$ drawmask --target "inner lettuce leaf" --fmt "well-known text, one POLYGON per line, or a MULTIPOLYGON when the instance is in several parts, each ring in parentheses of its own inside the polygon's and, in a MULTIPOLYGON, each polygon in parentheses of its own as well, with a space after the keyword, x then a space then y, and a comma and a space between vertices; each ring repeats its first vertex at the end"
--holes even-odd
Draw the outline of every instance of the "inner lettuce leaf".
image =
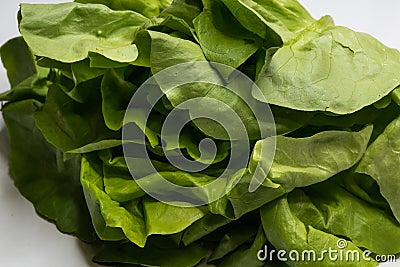
POLYGON ((101 112, 100 93, 95 91, 94 92, 90 102, 83 104, 75 102, 67 95, 63 91, 58 85, 53 85, 50 89, 42 109, 35 114, 35 123, 48 141, 60 149, 65 152, 74 150, 78 153, 83 153, 112 147, 121 145, 121 136, 116 132, 112 131, 105 127, 101 112))
POLYGON ((101 84, 102 104, 102 111, 105 123, 108 128, 112 130, 117 131, 122 128, 127 105, 129 100, 133 95, 137 87, 131 83, 124 80, 124 69, 120 70, 110 69, 105 73, 101 84))
POLYGON ((178 22, 178 26, 176 23, 174 27, 175 31, 177 26, 183 33, 191 35, 192 33, 192 29, 194 28, 193 21, 203 10, 203 4, 201 0, 193 0, 189 1, 185 0, 174 0, 166 9, 161 12, 160 17, 174 17, 178 22), (186 31, 189 30, 189 32, 186 31))
MULTIPOLYGON (((251 104, 257 109, 267 109, 263 103, 255 101, 251 96, 251 88, 246 88, 249 84, 239 76, 230 77, 230 80, 226 81, 221 76, 222 74, 211 65, 193 65, 187 75, 197 74, 196 79, 205 79, 218 84, 232 84, 236 85, 234 89, 239 89, 234 92, 221 86, 209 83, 190 83, 177 87, 172 90, 165 90, 165 86, 160 85, 161 89, 174 107, 190 99, 201 97, 197 104, 189 110, 189 113, 196 114, 207 111, 211 114, 218 114, 222 120, 234 121, 236 118, 229 113, 227 109, 232 109, 240 118, 247 130, 251 139, 257 139, 260 135, 260 129, 252 110, 248 106, 244 100, 251 104), (217 105, 216 101, 223 102, 217 105), (238 86, 243 83, 243 87, 238 86)), ((185 40, 162 33, 151 31, 147 31, 147 35, 151 42, 150 61, 153 74, 179 63, 186 63, 206 60, 200 46, 190 41, 185 40), (180 54, 175 54, 165 55, 163 51, 175 49, 173 47, 180 47, 180 54)), ((229 137, 224 129, 217 123, 210 119, 196 119, 193 122, 203 133, 216 139, 228 140, 229 137)), ((166 74, 161 76, 156 76, 155 80, 162 80, 164 85, 168 85, 175 82, 174 77, 166 77, 166 74)), ((268 121, 260 127, 270 128, 268 121)), ((186 80, 182 75, 179 80, 186 80)), ((240 134, 231 133, 234 137, 240 134)), ((193 77, 188 77, 187 79, 193 79, 193 77)))
POLYGON ((161 234, 165 235, 178 233, 185 229, 194 222, 202 218, 206 213, 205 209, 196 207, 189 207, 185 208, 173 206, 147 198, 148 197, 134 199, 120 203, 114 200, 105 192, 104 177, 101 161, 95 158, 90 158, 82 157, 81 180, 84 189, 85 195, 96 231, 102 240, 118 241, 127 238, 139 247, 144 247, 148 236, 156 234, 161 234))

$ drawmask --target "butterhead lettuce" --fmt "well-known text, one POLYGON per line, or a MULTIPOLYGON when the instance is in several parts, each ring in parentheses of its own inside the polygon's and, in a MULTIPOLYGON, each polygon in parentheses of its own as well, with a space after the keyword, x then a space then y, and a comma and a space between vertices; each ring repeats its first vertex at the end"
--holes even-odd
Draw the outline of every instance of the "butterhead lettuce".
POLYGON ((10 170, 16 187, 33 204, 40 215, 54 223, 61 232, 72 234, 85 242, 96 244, 95 263, 116 266, 165 266, 178 267, 201 266, 378 266, 376 255, 394 255, 400 253, 400 100, 400 51, 387 47, 370 35, 335 25, 329 15, 316 20, 295 0, 79 0, 61 4, 22 4, 18 16, 20 36, 9 41, 0 48, 1 59, 7 71, 11 89, 1 94, 2 112, 11 142, 10 170), (152 85, 162 94, 148 115, 144 110, 153 100, 149 92, 134 109, 127 108, 132 98, 149 79, 179 64, 189 66, 162 80, 155 78, 152 85), (180 196, 180 205, 173 201, 160 201, 157 194, 163 189, 158 176, 177 186, 207 188, 190 196, 180 196), (250 152, 242 168, 234 172, 225 172, 231 159, 235 159, 234 148, 242 147, 245 140, 250 152), (163 125, 176 109, 182 113, 175 120, 188 120, 177 136, 172 132, 163 132, 163 125), (195 99, 195 110, 224 116, 231 131, 209 118, 195 117, 186 102, 195 99), (299 259, 265 255, 267 246, 270 250, 302 253, 314 251, 316 258, 299 259), (196 79, 210 78, 214 83, 187 83, 168 91, 162 84, 185 76, 196 79), (330 249, 361 256, 359 260, 332 260, 321 252, 330 249), (233 70, 242 72, 254 86, 243 83, 235 93, 224 88, 238 81, 233 70), (198 164, 195 171, 186 170, 171 161, 179 156, 198 164), (144 135, 144 140, 122 138, 125 127, 144 135), (211 64, 196 65, 199 61, 227 65, 227 71, 220 71, 211 64), (206 186, 219 180, 221 175, 228 176, 227 183, 219 182, 214 189, 206 186), (272 120, 260 120, 257 114, 273 115, 272 120), (201 205, 196 204, 196 198, 213 200, 201 205), (140 148, 144 147, 149 162, 144 162, 140 148), (146 163, 151 163, 156 173, 148 171, 146 163), (263 129, 271 130, 268 136, 263 136, 263 129), (245 129, 246 139, 238 134, 245 129), (219 192, 225 192, 221 197, 214 197, 219 192), (153 188, 150 193, 143 185, 153 188))

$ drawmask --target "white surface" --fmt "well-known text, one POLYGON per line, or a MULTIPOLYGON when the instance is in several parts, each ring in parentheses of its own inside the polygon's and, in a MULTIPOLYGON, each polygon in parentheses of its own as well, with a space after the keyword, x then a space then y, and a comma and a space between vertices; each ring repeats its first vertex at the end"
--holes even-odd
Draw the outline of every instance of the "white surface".
MULTIPOLYGON (((80 267, 91 266, 89 257, 86 255, 88 248, 72 237, 59 233, 53 225, 43 220, 35 213, 31 204, 20 195, 13 185, 8 175, 8 141, 3 121, 1 117, 0 122, 0 223, 0 266, 15 267, 80 267)), ((358 31, 366 32, 376 37, 388 46, 400 49, 400 0, 383 0, 379 1, 367 0, 323 0, 300 0, 314 17, 318 18, 326 14, 332 15, 337 25, 343 25, 358 31)), ((0 12, 1 27, 0 36, 0 44, 13 37, 18 35, 16 16, 18 8, 18 0, 2 0, 0 12)), ((4 70, 0 65, 0 92, 8 89, 8 84, 4 70)), ((59 0, 26 0, 30 3, 50 3, 65 2, 59 0)), ((381 266, 390 267, 400 266, 400 262, 384 264, 381 266)))

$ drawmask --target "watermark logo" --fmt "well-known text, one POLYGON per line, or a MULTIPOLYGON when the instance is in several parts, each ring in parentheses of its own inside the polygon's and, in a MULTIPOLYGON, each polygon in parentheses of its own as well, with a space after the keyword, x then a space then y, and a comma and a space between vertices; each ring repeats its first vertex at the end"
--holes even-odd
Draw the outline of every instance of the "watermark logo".
POLYGON ((251 153, 252 141, 267 138, 271 139, 267 148, 269 157, 263 159, 263 166, 271 166, 275 149, 275 126, 272 113, 266 101, 257 101, 252 95, 263 95, 250 78, 236 69, 222 64, 209 62, 190 62, 176 65, 159 71, 140 86, 132 98, 126 112, 122 131, 124 156, 131 174, 137 183, 146 193, 159 201, 182 207, 208 204, 226 195, 237 183, 245 175, 252 175, 249 185, 249 192, 255 191, 262 183, 265 177, 257 177, 257 168, 250 174, 247 169, 251 153), (208 168, 214 173, 210 176, 200 174, 208 168), (173 172, 163 171, 166 163, 173 172), (223 162, 219 159, 224 153, 226 158, 223 162), (226 143, 230 145, 227 150, 226 143), (197 146, 192 146, 198 141, 197 146), (218 163, 218 167, 212 165, 218 163))
POLYGON ((277 258, 279 261, 286 262, 290 261, 295 262, 320 262, 324 261, 339 262, 369 262, 373 261, 382 262, 396 262, 396 255, 378 255, 374 254, 369 250, 348 249, 348 241, 344 239, 338 239, 336 246, 336 248, 328 247, 330 248, 319 251, 313 249, 298 251, 300 250, 289 250, 291 251, 270 249, 265 244, 264 247, 258 251, 257 256, 258 260, 263 261, 272 261, 277 258))
POLYGON ((340 249, 345 249, 348 245, 347 240, 343 239, 338 239, 337 243, 337 247, 340 249))

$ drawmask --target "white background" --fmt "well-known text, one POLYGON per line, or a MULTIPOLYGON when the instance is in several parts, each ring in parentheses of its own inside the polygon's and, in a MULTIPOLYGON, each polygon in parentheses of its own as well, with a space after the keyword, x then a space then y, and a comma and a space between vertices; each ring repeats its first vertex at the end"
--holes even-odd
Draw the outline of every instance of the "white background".
MULTIPOLYGON (((75 267, 96 266, 90 263, 90 252, 89 248, 72 237, 59 233, 55 226, 38 217, 31 204, 20 195, 13 185, 8 173, 8 157, 9 153, 7 136, 2 118, 0 118, 0 266, 15 267, 75 267)), ((369 0, 300 0, 315 18, 328 14, 332 15, 337 25, 343 25, 358 31, 370 33, 388 46, 400 49, 400 0, 383 0, 379 1, 369 0)), ((0 45, 9 39, 18 35, 16 17, 19 1, 13 0, 1 0, 0 19, 0 45)), ((0 92, 9 88, 4 68, 0 65, 0 92)), ((57 3, 66 1, 54 0, 26 0, 30 3, 57 3)), ((400 266, 400 262, 388 264, 382 266, 391 267, 400 266)))

